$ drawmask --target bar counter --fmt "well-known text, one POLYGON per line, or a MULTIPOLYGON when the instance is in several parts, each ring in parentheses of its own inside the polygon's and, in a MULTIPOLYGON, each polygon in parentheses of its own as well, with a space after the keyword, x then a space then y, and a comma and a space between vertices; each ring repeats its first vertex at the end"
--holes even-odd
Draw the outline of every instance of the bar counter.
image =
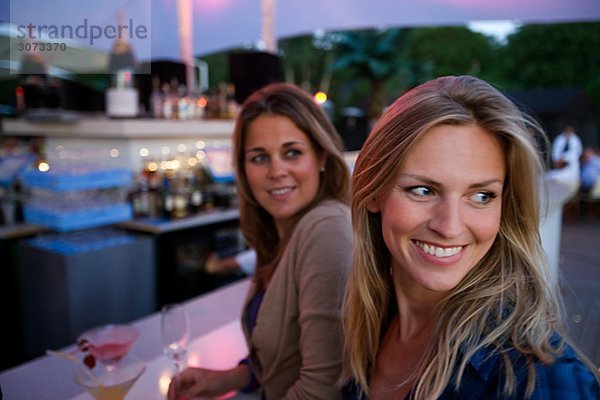
POLYGON ((187 218, 169 220, 155 217, 139 218, 120 223, 119 226, 123 228, 135 231, 156 234, 161 234, 188 229, 203 227, 224 222, 237 221, 239 217, 239 210, 237 209, 225 209, 202 213, 186 217, 187 218))
MULTIPOLYGON (((250 279, 246 278, 222 288, 185 302, 190 320, 191 330, 190 349, 188 359, 189 365, 218 369, 224 369, 236 366, 240 359, 246 356, 247 349, 239 321, 243 304, 250 279)), ((5 399, 63 400, 68 399, 84 400, 93 398, 74 382, 73 375, 78 366, 68 361, 48 356, 43 356, 0 373, 0 384, 5 399)), ((131 323, 142 333, 130 351, 146 363, 146 370, 125 398, 129 400, 143 400, 164 399, 172 370, 171 362, 162 354, 160 331, 160 313, 155 313, 131 323)), ((257 399, 258 395, 249 395, 237 393, 234 398, 243 399, 257 399)), ((68 351, 74 349, 75 344, 62 349, 54 350, 68 351)))
POLYGON ((39 225, 34 224, 20 223, 17 223, 9 225, 0 225, 0 240, 4 240, 17 239, 23 237, 35 235, 39 233, 42 233, 48 230, 47 228, 39 225))
POLYGON ((229 139, 234 127, 234 120, 216 120, 176 121, 156 119, 111 119, 104 116, 85 116, 68 122, 54 121, 41 121, 37 122, 24 119, 4 119, 3 124, 3 130, 7 135, 20 136, 37 136, 63 138, 126 139, 181 138, 196 138, 200 136, 207 139, 214 138, 229 139))
POLYGON ((113 119, 102 116, 92 116, 83 114, 70 121, 33 121, 25 119, 6 119, 2 121, 2 131, 5 136, 22 137, 41 137, 49 155, 60 147, 71 151, 82 150, 86 152, 89 161, 103 162, 112 167, 128 168, 136 173, 144 169, 144 159, 139 155, 142 148, 148 149, 151 158, 161 160, 163 147, 169 147, 174 155, 177 148, 182 145, 189 151, 196 151, 199 141, 216 145, 229 144, 234 127, 235 120, 211 120, 177 121, 154 119, 113 119), (117 157, 109 156, 109 150, 119 152, 117 157))

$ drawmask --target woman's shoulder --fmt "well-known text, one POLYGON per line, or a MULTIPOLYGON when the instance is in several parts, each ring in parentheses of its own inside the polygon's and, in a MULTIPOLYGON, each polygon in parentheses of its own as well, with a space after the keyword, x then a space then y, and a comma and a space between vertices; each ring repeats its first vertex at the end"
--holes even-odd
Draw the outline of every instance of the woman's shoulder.
POLYGON ((348 205, 340 201, 331 199, 327 199, 320 202, 305 214, 300 221, 301 224, 306 224, 321 220, 325 218, 340 218, 346 221, 350 224, 351 223, 351 219, 350 209, 348 205))
POLYGON ((315 206, 310 210, 301 218, 296 227, 293 234, 299 241, 298 237, 312 237, 324 235, 329 235, 333 232, 345 237, 352 234, 351 215, 349 207, 345 204, 336 200, 324 200, 315 206))
POLYGON ((346 238, 352 236, 352 218, 350 212, 350 208, 345 204, 336 200, 324 200, 315 206, 302 217, 294 229, 294 233, 295 241, 310 240, 325 235, 331 240, 338 238, 346 238))
MULTIPOLYGON (((600 399, 600 389, 598 380, 594 373, 580 358, 572 347, 567 342, 562 342, 562 346, 558 347, 561 351, 552 362, 544 362, 540 360, 534 360, 534 365, 536 376, 536 385, 533 398, 559 398, 567 400, 574 399, 600 399)), ((469 363, 475 373, 473 376, 467 370, 460 387, 472 394, 477 392, 478 388, 484 391, 486 386, 483 382, 498 382, 503 380, 501 364, 501 357, 509 357, 515 369, 516 379, 520 387, 519 391, 523 390, 529 373, 525 355, 514 348, 506 349, 501 356, 497 350, 488 347, 480 349, 471 359, 469 363)), ((562 339, 556 334, 553 341, 557 346, 562 339)))
POLYGON ((548 363, 536 362, 536 372, 537 376, 536 381, 539 398, 556 398, 559 394, 561 399, 600 399, 600 388, 597 373, 593 372, 580 358, 575 351, 570 345, 565 344, 563 351, 552 363, 548 363))
POLYGON ((306 267, 312 264, 307 260, 321 260, 314 266, 322 265, 330 260, 340 265, 350 264, 353 245, 353 235, 350 211, 347 205, 339 201, 327 200, 320 203, 303 216, 295 228, 289 243, 289 251, 291 256, 300 254, 302 260, 307 261, 302 264, 306 267))

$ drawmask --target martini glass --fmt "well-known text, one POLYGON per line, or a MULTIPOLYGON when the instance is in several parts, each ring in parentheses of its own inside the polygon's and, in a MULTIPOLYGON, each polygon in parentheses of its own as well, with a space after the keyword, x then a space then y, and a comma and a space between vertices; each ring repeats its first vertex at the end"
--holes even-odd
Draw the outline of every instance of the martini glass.
POLYGON ((122 358, 126 356, 140 333, 135 327, 127 325, 116 325, 110 324, 88 330, 79 336, 78 343, 83 343, 84 349, 98 361, 110 370, 116 368, 122 358))
POLYGON ((127 325, 116 325, 110 324, 91 329, 81 334, 77 341, 81 350, 88 353, 95 361, 88 365, 84 362, 74 376, 75 382, 86 389, 96 400, 122 400, 133 385, 145 370, 145 363, 130 354, 131 347, 139 336, 139 332, 135 327, 127 325))
POLYGON ((126 395, 137 380, 141 376, 145 370, 145 363, 133 357, 127 357, 122 359, 116 364, 109 365, 100 363, 90 370, 87 366, 82 366, 75 373, 74 378, 75 382, 87 390, 87 391, 94 399, 101 400, 122 400, 126 395))

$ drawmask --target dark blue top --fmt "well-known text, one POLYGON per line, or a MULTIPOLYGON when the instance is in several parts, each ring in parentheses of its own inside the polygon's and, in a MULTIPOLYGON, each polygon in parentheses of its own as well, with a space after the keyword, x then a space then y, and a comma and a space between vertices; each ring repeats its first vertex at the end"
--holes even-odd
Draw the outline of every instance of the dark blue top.
POLYGON ((246 321, 249 333, 251 334, 255 326, 260 306, 264 297, 264 291, 259 291, 254 294, 247 307, 247 319, 246 321))
MULTIPOLYGON (((247 307, 247 317, 246 321, 249 332, 251 334, 255 326, 260 306, 264 297, 264 291, 259 291, 252 297, 247 307)), ((241 360, 239 364, 244 364, 248 365, 250 372, 250 381, 249 385, 240 391, 247 393, 252 392, 258 389, 260 385, 253 370, 251 361, 248 357, 242 360, 241 360)))
MULTIPOLYGON (((526 388, 528 375, 523 355, 515 350, 508 350, 507 354, 513 362, 517 383, 517 394, 511 398, 503 395, 504 376, 501 355, 493 348, 482 348, 470 360, 464 372, 460 387, 455 389, 456 377, 452 378, 448 386, 438 400, 477 400, 484 399, 488 400, 523 399, 526 388)), ((535 363, 536 375, 536 382, 534 391, 530 399, 535 400, 600 400, 600 388, 594 375, 577 357, 574 351, 570 346, 566 346, 563 353, 553 364, 545 365, 540 362, 535 363)), ((359 391, 356 386, 349 385, 344 399, 351 400, 359 400, 358 395, 359 391)), ((359 399, 366 400, 366 395, 359 399)))

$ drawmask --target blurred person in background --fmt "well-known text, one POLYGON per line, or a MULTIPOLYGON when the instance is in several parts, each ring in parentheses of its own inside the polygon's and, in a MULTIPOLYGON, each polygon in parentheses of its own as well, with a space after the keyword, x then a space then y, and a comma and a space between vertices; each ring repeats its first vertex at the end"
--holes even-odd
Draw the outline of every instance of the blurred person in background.
POLYGON ((347 366, 339 383, 345 386, 348 399, 597 399, 600 395, 598 369, 572 345, 566 335, 559 286, 546 259, 540 240, 539 188, 544 169, 533 133, 544 135, 540 127, 490 84, 473 77, 442 77, 421 85, 400 97, 378 121, 358 156, 353 175, 352 215, 356 247, 344 310, 344 329, 347 366))
POLYGON ((341 392, 336 386, 342 367, 341 303, 352 260, 353 241, 348 204, 350 183, 348 169, 342 154, 342 141, 323 109, 305 92, 294 85, 279 83, 269 85, 253 93, 244 103, 236 122, 233 139, 234 156, 240 205, 240 225, 246 241, 256 252, 256 271, 243 309, 242 322, 250 353, 237 367, 224 371, 190 368, 175 377, 171 383, 168 396, 169 400, 207 396, 219 396, 235 390, 259 390, 265 399, 341 399, 341 392))
POLYGON ((217 253, 211 253, 208 257, 205 263, 205 269, 208 274, 226 274, 240 272, 248 276, 254 275, 256 266, 256 252, 251 249, 246 249, 234 255, 222 258, 221 259, 217 253))
POLYGON ((597 150, 591 147, 587 147, 584 151, 582 158, 581 183, 582 190, 586 193, 590 192, 594 186, 594 185, 598 183, 600 178, 600 151, 597 150))
POLYGON ((552 144, 552 170, 547 173, 550 179, 566 184, 573 193, 575 194, 580 184, 580 160, 583 150, 582 143, 572 126, 566 126, 562 132, 555 138, 552 144))
POLYGON ((581 183, 581 199, 583 202, 583 206, 588 217, 592 219, 598 215, 600 204, 600 151, 597 150, 591 147, 587 147, 584 151, 582 158, 581 183))

